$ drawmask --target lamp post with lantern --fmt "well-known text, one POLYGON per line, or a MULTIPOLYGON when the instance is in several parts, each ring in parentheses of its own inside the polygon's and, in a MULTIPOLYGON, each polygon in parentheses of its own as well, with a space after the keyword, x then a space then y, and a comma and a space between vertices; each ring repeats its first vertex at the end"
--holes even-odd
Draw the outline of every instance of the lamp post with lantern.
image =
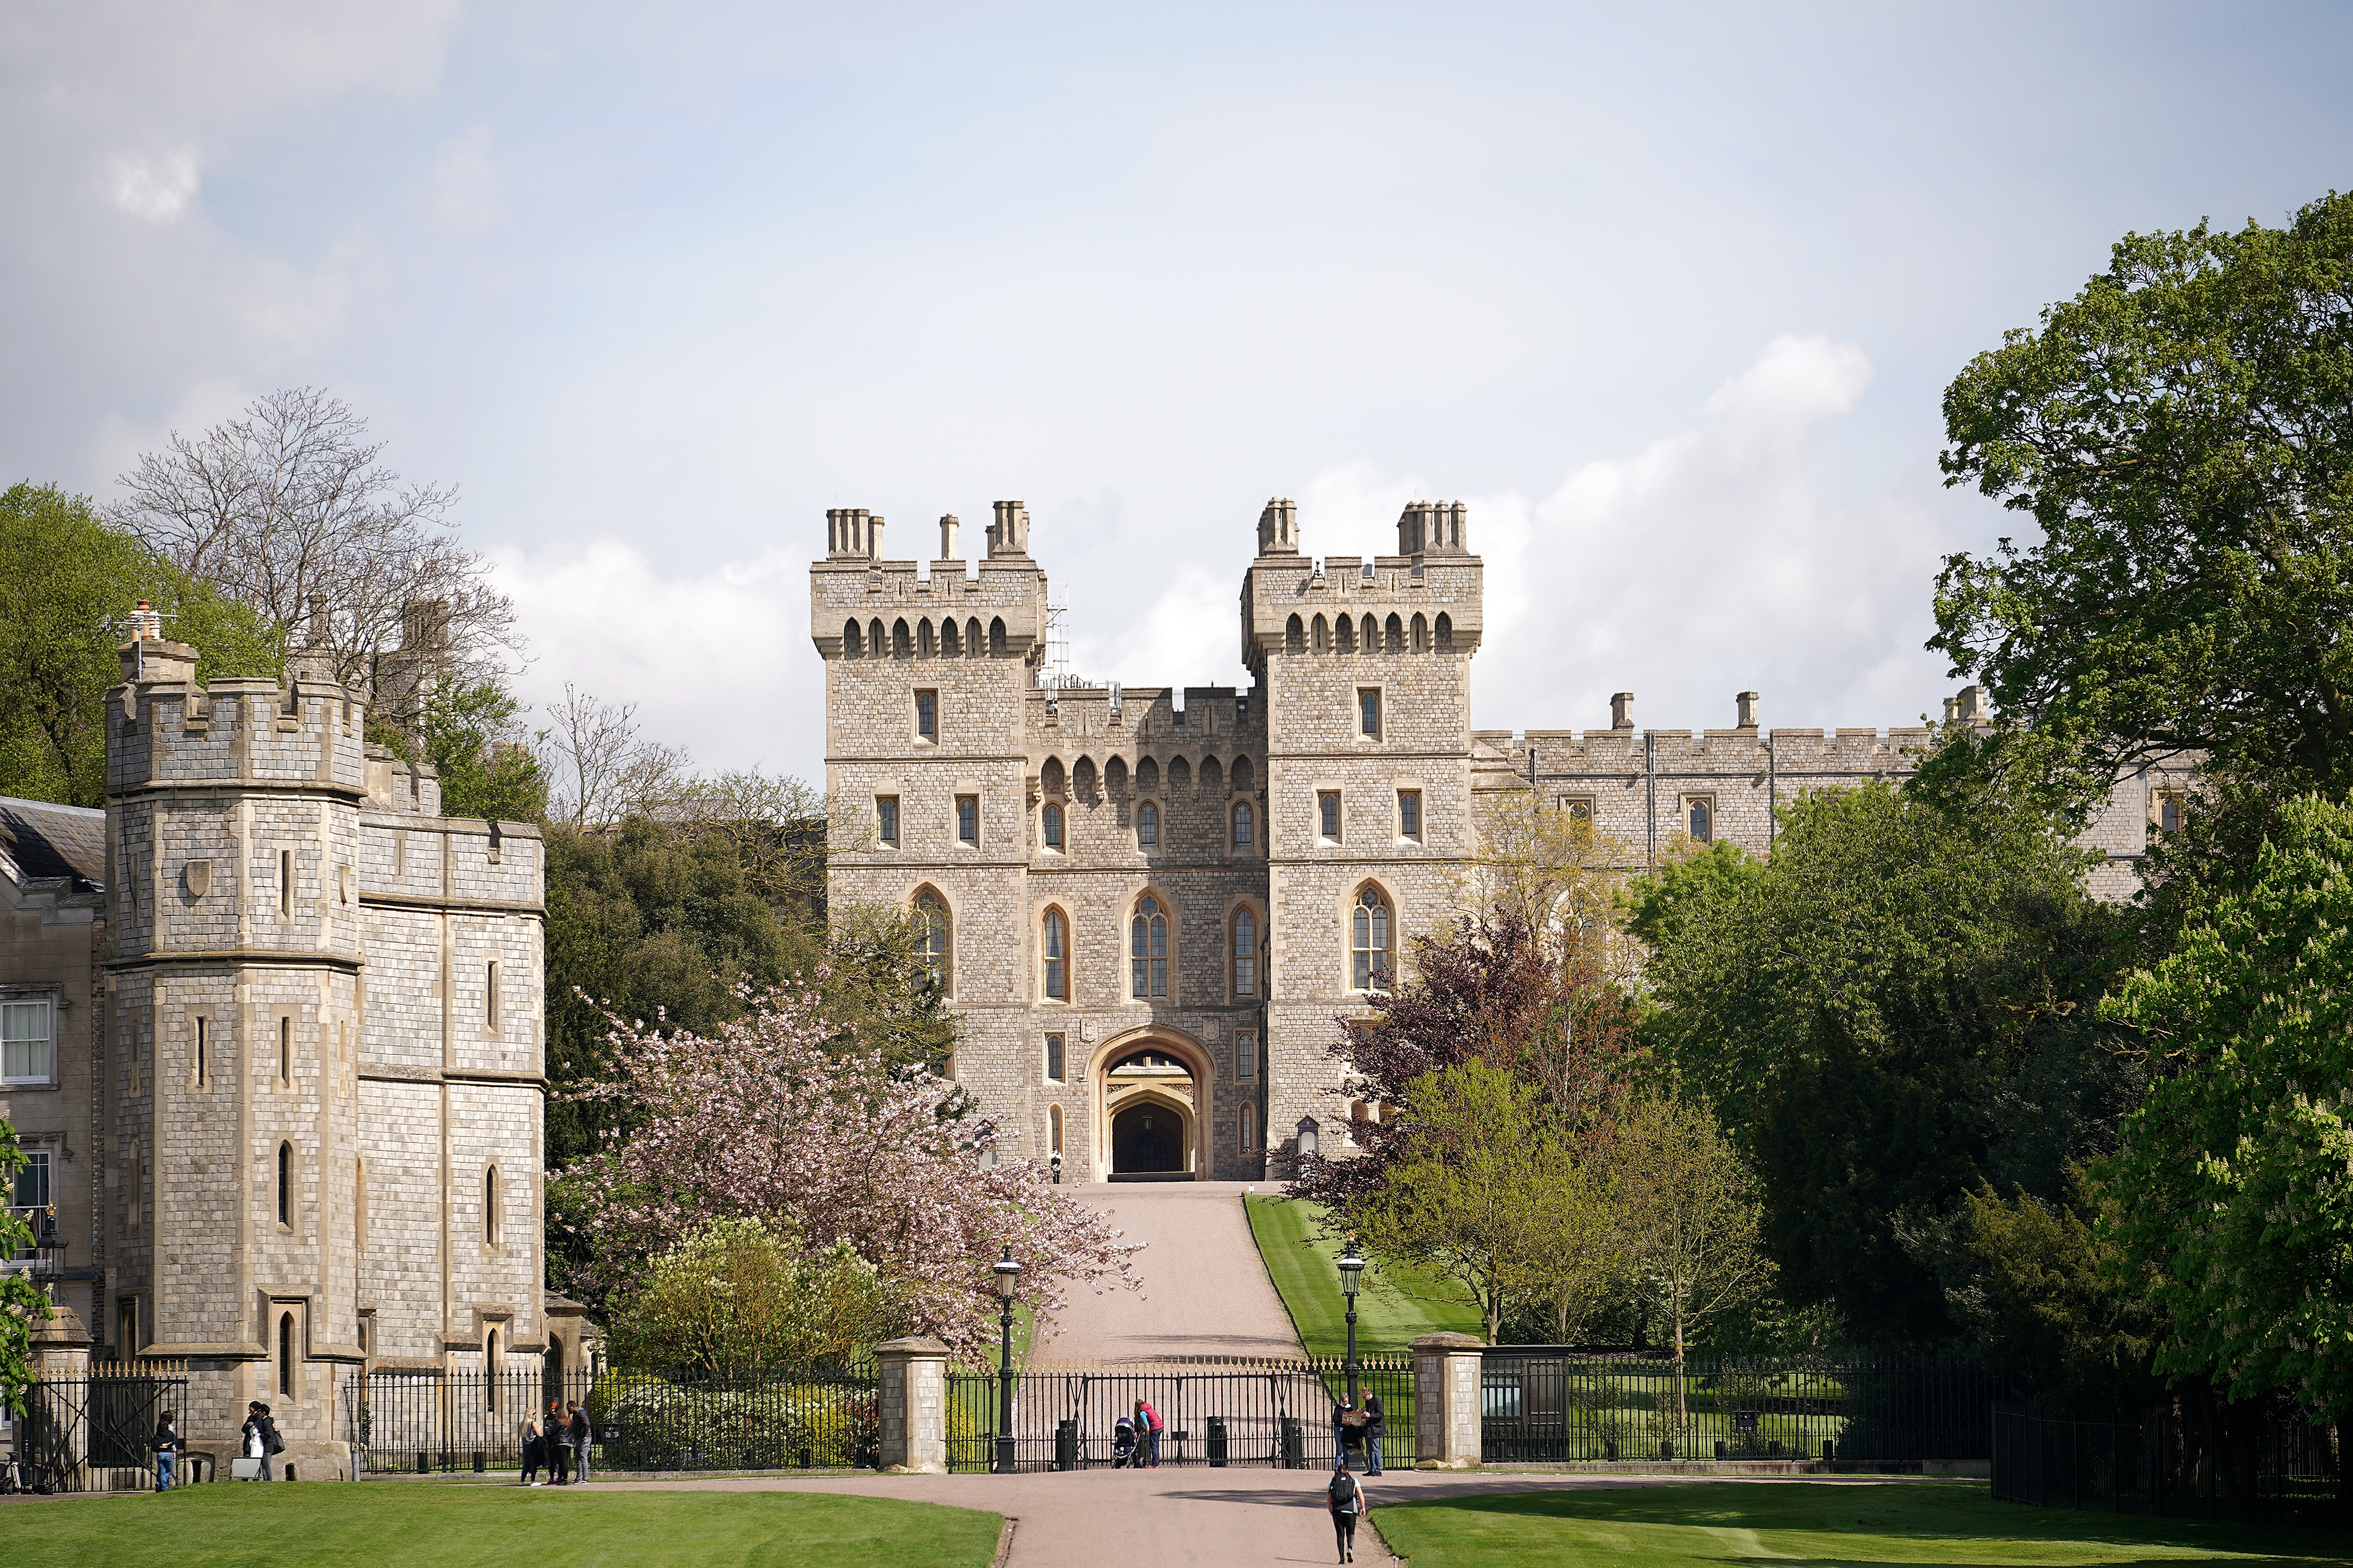
POLYGON ((1347 1240, 1345 1252, 1337 1261, 1345 1304, 1346 1344, 1345 1370, 1348 1401, 1352 1408, 1357 1405, 1359 1396, 1359 1373, 1356 1343, 1357 1301, 1361 1274, 1366 1263, 1358 1252, 1356 1239, 1352 1235, 1347 1240))
POLYGON ((1001 1259, 992 1266, 995 1284, 1001 1301, 1000 1397, 993 1470, 1008 1475, 1015 1470, 1015 1442, 1012 1431, 1014 1389, 1010 1355, 1013 1312, 1021 1266, 1014 1259, 1008 1244, 1001 1259))

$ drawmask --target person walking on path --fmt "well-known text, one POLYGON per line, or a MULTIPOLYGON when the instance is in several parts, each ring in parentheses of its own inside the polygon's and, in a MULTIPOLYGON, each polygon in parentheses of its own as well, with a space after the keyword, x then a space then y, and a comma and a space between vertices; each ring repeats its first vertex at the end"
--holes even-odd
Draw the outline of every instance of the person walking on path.
POLYGON ((1140 1452, 1145 1460, 1145 1468, 1157 1468, 1160 1465, 1160 1445, 1164 1424, 1156 1409, 1145 1399, 1140 1398, 1135 1401, 1134 1409, 1140 1452))
POLYGON ((589 1479, 589 1453, 591 1432, 588 1417, 579 1401, 570 1402, 569 1429, 575 1447, 577 1482, 586 1483, 589 1479))
POLYGON ((1366 1473, 1369 1477, 1379 1477, 1384 1474, 1381 1447, 1385 1423, 1385 1409, 1378 1394, 1366 1393, 1363 1404, 1367 1421, 1365 1431, 1365 1439, 1369 1461, 1366 1473))
POLYGON ((183 1447, 183 1442, 176 1431, 173 1415, 167 1410, 161 1417, 151 1445, 155 1454, 157 1490, 169 1490, 174 1486, 176 1458, 183 1447))
POLYGON ((565 1415, 560 1399, 550 1399, 544 1426, 551 1447, 553 1485, 561 1486, 569 1484, 571 1479, 573 1434, 565 1415))
POLYGON ((1356 1476, 1344 1468, 1337 1468, 1331 1476, 1326 1490, 1327 1506, 1334 1521, 1339 1563, 1346 1563, 1354 1561, 1353 1542, 1356 1523, 1369 1506, 1365 1490, 1356 1476))

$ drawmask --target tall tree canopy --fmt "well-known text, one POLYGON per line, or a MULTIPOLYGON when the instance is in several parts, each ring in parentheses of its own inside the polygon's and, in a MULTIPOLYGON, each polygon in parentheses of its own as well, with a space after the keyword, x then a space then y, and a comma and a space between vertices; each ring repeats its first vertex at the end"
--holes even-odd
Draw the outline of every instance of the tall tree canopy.
POLYGON ((2303 208, 2287 227, 2126 236, 2105 273, 1970 364, 1946 393, 1947 484, 1969 484, 2031 519, 2039 538, 1948 560, 1937 582, 1936 648, 1990 688, 2001 724, 1975 763, 1992 763, 2079 814, 2094 803, 2121 769, 2180 750, 2205 752, 2221 805, 2158 858, 2215 885, 2246 868, 2277 803, 2311 790, 2341 799, 2353 776, 2353 195, 2331 195, 2303 208))
POLYGON ((0 794, 88 807, 101 805, 104 796, 103 694, 123 679, 117 649, 129 637, 129 616, 140 598, 150 600, 164 616, 166 636, 198 647, 200 679, 277 673, 279 641, 258 617, 99 518, 88 498, 24 482, 0 493, 0 794))
POLYGON ((2130 1063, 2104 1048, 2091 1012, 2116 963, 2112 916, 2075 884, 2081 857, 2046 820, 1986 795, 1936 805, 1905 791, 1879 785, 1812 796, 1788 808, 1770 861, 1759 863, 1722 844, 1639 885, 1632 931, 1649 944, 1654 1012, 1644 1032, 1684 1091, 1711 1096, 1761 1179, 1766 1238, 1793 1301, 1835 1303, 1859 1332, 1898 1340, 1942 1333, 1949 1327, 1936 1274, 1905 1242, 1905 1227, 1946 1224, 1981 1180, 2051 1194, 2063 1185, 2067 1162, 2103 1151, 2106 1131, 2138 1090, 2130 1063))
POLYGON ((2172 1317, 2173 1333, 2158 1352, 2160 1372, 2208 1376, 2239 1399, 2277 1388, 2293 1389, 2323 1422, 2353 1411, 2353 810, 2311 798, 2287 804, 2247 891, 2222 899, 2211 922, 2191 928, 2180 951, 2120 988, 2105 1010, 2138 1029, 2167 1070, 2132 1117, 2106 1173, 2126 1197, 2107 1226, 2172 1317))

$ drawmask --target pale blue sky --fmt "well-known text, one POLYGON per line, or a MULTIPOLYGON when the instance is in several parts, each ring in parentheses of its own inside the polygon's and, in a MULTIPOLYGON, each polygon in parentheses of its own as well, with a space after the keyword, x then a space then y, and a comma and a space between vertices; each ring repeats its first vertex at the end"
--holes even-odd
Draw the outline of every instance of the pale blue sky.
POLYGON ((1768 723, 1885 725, 1933 710, 1949 683, 1920 647, 1936 559, 2006 531, 1990 504, 1937 489, 1938 394, 1965 359, 2082 284, 2125 230, 2284 219, 2353 172, 2353 15, 2346 5, 1425 7, 701 7, 16 5, 0 14, 0 479, 48 479, 104 495, 132 455, 278 384, 326 384, 369 412, 404 471, 463 486, 462 521, 524 608, 534 695, 577 679, 711 762, 818 770, 821 742, 804 588, 829 504, 885 512, 892 554, 930 556, 941 511, 961 514, 970 552, 996 498, 1029 502, 1035 553, 1070 597, 1080 668, 1135 684, 1240 679, 1233 595, 1266 498, 1296 496, 1312 552, 1387 550, 1404 500, 1466 499, 1494 611, 1475 675, 1482 726, 1601 726, 1610 690, 1634 689, 1645 723, 1726 724, 1736 689, 1762 689, 1768 723))

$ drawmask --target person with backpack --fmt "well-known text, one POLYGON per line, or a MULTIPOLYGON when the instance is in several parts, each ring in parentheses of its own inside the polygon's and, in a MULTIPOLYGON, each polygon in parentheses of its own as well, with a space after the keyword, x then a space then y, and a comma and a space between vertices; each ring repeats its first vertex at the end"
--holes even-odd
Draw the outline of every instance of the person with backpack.
POLYGON ((1339 1563, 1345 1563, 1354 1561, 1353 1542, 1357 1521, 1366 1510, 1368 1504, 1365 1489, 1356 1477, 1342 1465, 1335 1469, 1326 1489, 1327 1506, 1335 1524, 1339 1563))
POLYGON ((1140 1452, 1139 1457, 1144 1458, 1145 1468, 1160 1468, 1160 1441, 1164 1424, 1156 1410, 1145 1399, 1140 1398, 1135 1401, 1134 1409, 1140 1452))
POLYGON ((177 1455, 184 1448, 183 1441, 176 1430, 173 1415, 167 1411, 162 1415, 151 1445, 155 1455, 156 1490, 169 1490, 174 1485, 177 1455))

